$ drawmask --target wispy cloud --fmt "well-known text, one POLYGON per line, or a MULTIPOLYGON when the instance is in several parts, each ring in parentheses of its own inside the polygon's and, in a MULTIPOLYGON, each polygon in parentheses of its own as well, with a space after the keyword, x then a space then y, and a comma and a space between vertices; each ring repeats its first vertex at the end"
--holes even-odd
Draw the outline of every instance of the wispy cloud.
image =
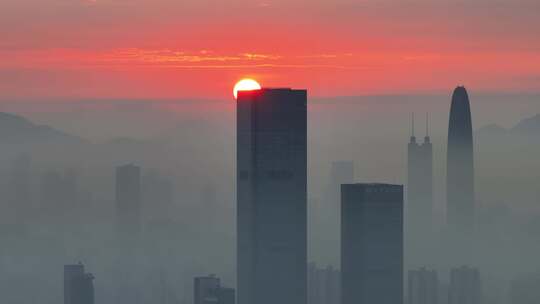
POLYGON ((189 50, 162 48, 158 49, 142 48, 124 48, 96 51, 61 48, 56 49, 14 50, 8 49, 0 50, 0 56, 5 59, 0 64, 0 68, 55 68, 66 69, 89 68, 110 68, 131 69, 135 68, 216 69, 274 68, 311 69, 377 69, 383 66, 409 64, 413 62, 433 62, 441 60, 441 54, 432 54, 414 53, 408 54, 375 52, 357 53, 347 52, 304 54, 284 54, 255 52, 249 51, 234 53, 221 52, 209 49, 189 50))
POLYGON ((343 60, 353 56, 353 53, 324 54, 302 55, 285 55, 265 53, 246 52, 235 54, 227 54, 209 50, 191 51, 186 51, 166 49, 152 50, 146 49, 130 48, 117 50, 99 56, 100 61, 115 65, 124 64, 128 64, 156 68, 199 69, 233 69, 256 68, 294 68, 292 69, 311 68, 346 69, 364 69, 365 65, 356 66, 348 64, 344 64, 343 60))
POLYGON ((331 59, 338 58, 351 57, 355 55, 352 53, 336 53, 334 54, 326 53, 324 54, 319 54, 301 55, 297 57, 301 58, 305 58, 320 59, 331 59))
POLYGON ((205 49, 191 51, 165 48, 161 49, 125 48, 100 51, 87 51, 75 49, 64 49, 41 49, 20 51, 5 49, 0 51, 0 57, 8 59, 0 63, 0 67, 21 68, 44 68, 53 67, 58 68, 113 67, 190 68, 212 69, 237 68, 277 68, 281 67, 296 68, 325 68, 348 69, 356 67, 344 63, 346 59, 353 55, 348 53, 342 54, 285 55, 270 53, 249 52, 233 53, 221 53, 217 51, 205 49))
POLYGON ((133 48, 124 49, 116 50, 110 53, 99 56, 101 60, 114 62, 133 61, 141 63, 161 63, 165 64, 170 63, 185 63, 226 62, 263 61, 276 60, 282 57, 277 55, 267 54, 248 53, 236 54, 218 54, 208 50, 202 50, 195 52, 190 52, 178 50, 165 49, 153 50, 133 48))
POLYGON ((271 60, 276 60, 282 58, 281 56, 277 55, 261 54, 247 53, 243 53, 242 56, 243 56, 247 59, 254 60, 266 60, 264 59, 271 60))

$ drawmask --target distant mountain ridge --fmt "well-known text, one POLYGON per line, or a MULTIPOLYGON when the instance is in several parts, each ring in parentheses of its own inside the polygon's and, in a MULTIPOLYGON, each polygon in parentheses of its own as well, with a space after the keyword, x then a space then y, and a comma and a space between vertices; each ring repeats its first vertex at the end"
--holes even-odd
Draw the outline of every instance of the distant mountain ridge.
POLYGON ((64 144, 72 144, 83 143, 86 141, 81 138, 64 132, 45 125, 39 125, 35 124, 23 117, 15 114, 0 112, 0 144, 30 144, 41 143, 64 144))
POLYGON ((540 133, 540 114, 536 114, 535 116, 525 119, 521 121, 511 129, 512 132, 517 134, 531 136, 538 136, 540 133))
POLYGON ((496 124, 490 124, 482 127, 476 130, 476 135, 481 138, 493 138, 497 137, 502 138, 509 136, 514 137, 520 137, 530 139, 536 139, 540 140, 540 114, 537 114, 531 117, 523 119, 511 128, 505 128, 500 126, 496 124))
POLYGON ((36 124, 21 116, 14 114, 0 112, 0 166, 4 160, 9 162, 21 155, 29 156, 35 163, 48 164, 55 164, 59 166, 69 164, 69 167, 78 167, 80 163, 102 165, 107 164, 111 167, 120 164, 132 162, 142 163, 146 160, 150 160, 154 157, 163 158, 166 154, 164 145, 157 141, 138 139, 127 137, 115 137, 103 142, 94 143, 83 138, 54 128, 49 126, 36 124))

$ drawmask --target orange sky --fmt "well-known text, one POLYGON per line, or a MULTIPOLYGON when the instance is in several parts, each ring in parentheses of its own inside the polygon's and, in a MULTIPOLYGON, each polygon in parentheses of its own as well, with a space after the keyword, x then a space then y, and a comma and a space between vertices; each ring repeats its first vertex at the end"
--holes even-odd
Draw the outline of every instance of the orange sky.
POLYGON ((289 86, 306 88, 315 96, 416 93, 444 92, 460 83, 479 91, 510 92, 540 92, 540 2, 535 0, 400 0, 260 0, 22 0, 3 0, 0 4, 0 99, 71 98, 229 98, 235 81, 246 76, 254 77, 264 86, 289 86))

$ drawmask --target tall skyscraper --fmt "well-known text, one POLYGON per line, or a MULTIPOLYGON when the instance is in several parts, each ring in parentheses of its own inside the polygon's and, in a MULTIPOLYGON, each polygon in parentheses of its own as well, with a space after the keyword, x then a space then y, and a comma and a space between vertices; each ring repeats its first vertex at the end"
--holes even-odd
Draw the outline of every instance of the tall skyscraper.
POLYGON ((432 222, 433 212, 433 160, 432 145, 429 134, 428 125, 428 117, 426 114, 426 133, 422 143, 417 142, 415 134, 414 115, 413 113, 411 124, 411 135, 408 147, 408 162, 407 197, 405 212, 405 241, 407 245, 405 254, 406 260, 409 265, 421 265, 433 256, 431 253, 432 247, 431 241, 433 228, 432 222))
POLYGON ((237 105, 237 230, 238 304, 305 304, 307 296, 307 219, 307 92, 303 90, 281 89, 265 89, 238 92, 237 105))
POLYGON ((455 89, 453 93, 449 121, 447 155, 447 223, 454 232, 459 232, 463 234, 468 234, 472 231, 474 223, 474 202, 475 198, 474 189, 474 165, 473 138, 470 106, 467 92, 465 88, 461 86, 455 89))
POLYGON ((433 166, 432 145, 428 131, 428 123, 426 115, 426 133, 423 143, 418 143, 414 133, 414 115, 412 121, 412 125, 410 141, 408 145, 408 173, 407 196, 407 216, 406 221, 413 234, 422 231, 431 230, 433 206, 433 166))
POLYGON ((342 275, 341 282, 342 289, 341 294, 342 304, 374 303, 381 304, 403 304, 403 186, 399 185, 379 184, 344 184, 341 188, 342 195, 341 202, 341 271, 342 275))
POLYGON ((408 273, 408 304, 438 304, 438 289, 439 283, 437 273, 435 270, 428 270, 425 268, 421 268, 417 270, 410 270, 408 273))
POLYGON ((125 240, 136 240, 140 233, 141 217, 141 178, 140 167, 131 164, 116 167, 116 206, 117 224, 119 236, 125 240))
POLYGON ((79 263, 80 264, 68 265, 64 265, 64 304, 94 304, 94 297, 93 274, 85 273, 83 264, 79 263))
POLYGON ((482 297, 481 288, 481 283, 480 274, 478 269, 465 266, 452 269, 451 268, 448 304, 481 304, 482 297))
POLYGON ((235 290, 231 288, 222 287, 221 284, 220 279, 213 275, 201 277, 196 277, 194 280, 194 304, 235 304, 235 290))

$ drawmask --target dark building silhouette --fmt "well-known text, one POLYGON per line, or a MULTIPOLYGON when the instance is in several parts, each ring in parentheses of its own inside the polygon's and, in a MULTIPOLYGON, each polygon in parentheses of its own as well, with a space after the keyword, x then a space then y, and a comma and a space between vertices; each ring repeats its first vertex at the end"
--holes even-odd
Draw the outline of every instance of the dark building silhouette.
POLYGON ((307 166, 307 94, 306 90, 278 89, 263 89, 252 91, 239 91, 237 101, 237 230, 238 304, 305 304, 307 296, 307 166))
POLYGON ((475 198, 474 189, 474 167, 473 136, 470 107, 468 95, 466 89, 461 86, 455 89, 453 93, 449 121, 447 155, 447 223, 453 232, 461 232, 466 234, 472 232, 474 221, 474 202, 475 198))
POLYGON ((68 265, 64 265, 64 304, 94 304, 94 297, 93 274, 85 273, 83 264, 79 263, 80 264, 68 265))
POLYGON ((141 227, 141 177, 140 168, 132 164, 116 167, 116 204, 117 226, 118 232, 120 237, 125 240, 133 240, 139 237, 141 227))
POLYGON ((194 280, 194 304, 235 304, 235 290, 231 288, 222 287, 221 284, 220 279, 213 275, 201 277, 196 277, 194 280))
POLYGON ((326 268, 320 268, 312 261, 308 266, 308 304, 340 304, 340 271, 328 265, 326 268))
POLYGON ((482 298, 480 273, 478 269, 465 266, 451 269, 450 278, 448 304, 481 304, 482 298))
POLYGON ((410 141, 408 145, 408 173, 407 196, 407 221, 412 225, 408 225, 416 232, 423 231, 431 229, 433 208, 433 166, 432 145, 428 131, 428 124, 426 116, 426 133, 423 143, 418 143, 414 133, 414 115, 413 117, 410 141))
POLYGON ((403 186, 399 185, 379 184, 344 184, 341 188, 341 292, 342 304, 374 303, 381 304, 403 304, 403 186))
POLYGON ((408 273, 408 304, 437 304, 439 296, 438 295, 438 291, 439 283, 437 273, 435 270, 428 270, 425 268, 421 268, 417 270, 410 270, 408 273))

